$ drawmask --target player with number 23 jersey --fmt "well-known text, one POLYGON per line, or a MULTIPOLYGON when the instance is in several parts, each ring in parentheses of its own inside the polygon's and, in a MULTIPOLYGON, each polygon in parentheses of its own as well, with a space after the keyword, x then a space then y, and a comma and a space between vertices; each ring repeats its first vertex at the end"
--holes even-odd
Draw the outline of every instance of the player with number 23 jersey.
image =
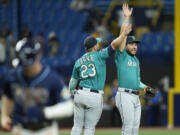
POLYGON ((108 47, 99 51, 99 47, 98 43, 101 41, 91 36, 89 36, 84 40, 84 44, 86 52, 83 56, 76 61, 73 70, 71 79, 69 85, 70 90, 72 94, 75 93, 74 96, 74 125, 71 132, 71 135, 80 135, 83 127, 85 128, 84 133, 84 135, 94 135, 95 129, 95 127, 101 115, 103 106, 103 95, 102 97, 103 92, 106 75, 106 59, 112 55, 119 46, 123 40, 131 30, 131 25, 126 25, 128 26, 125 26, 121 35, 114 40, 112 42, 108 47), (79 87, 76 91, 75 88, 77 87, 78 81, 80 81, 79 86, 79 87))
POLYGON ((77 60, 74 67, 72 76, 76 79, 80 79, 81 80, 79 86, 82 87, 98 90, 103 90, 104 88, 105 79, 106 75, 106 58, 110 57, 109 56, 108 52, 108 48, 106 48, 100 51, 93 52, 84 54, 82 57, 77 60))

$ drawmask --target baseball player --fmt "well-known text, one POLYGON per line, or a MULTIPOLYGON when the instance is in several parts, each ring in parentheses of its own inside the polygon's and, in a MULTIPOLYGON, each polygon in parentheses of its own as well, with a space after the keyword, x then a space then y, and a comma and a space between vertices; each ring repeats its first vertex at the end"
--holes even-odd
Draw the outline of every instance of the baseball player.
MULTIPOLYGON (((139 41, 133 36, 128 36, 128 37, 124 39, 124 40, 117 51, 116 52, 115 57, 115 61, 117 69, 117 73, 119 86, 118 91, 116 97, 116 105, 120 113, 123 125, 122 126, 122 135, 138 135, 138 133, 140 122, 141 110, 141 106, 139 98, 139 89, 145 89, 146 86, 140 80, 140 72, 139 61, 137 57, 135 56, 137 52, 138 46, 139 41)), ((123 10, 125 18, 125 20, 121 26, 126 25, 129 23, 129 19, 132 13, 132 7, 130 10, 127 4, 123 4, 123 10)))
POLYGON ((41 64, 40 61, 41 56, 40 49, 40 44, 32 41, 28 39, 24 38, 17 43, 16 48, 17 53, 20 60, 20 66, 18 67, 8 75, 5 82, 3 86, 4 92, 2 99, 2 116, 1 123, 2 127, 8 130, 12 130, 12 135, 58 135, 58 128, 57 123, 53 119, 66 117, 73 115, 73 103, 70 98, 70 94, 69 90, 65 87, 64 83, 61 77, 54 72, 47 66, 41 64))
POLYGON ((106 74, 106 59, 111 56, 114 52, 114 50, 119 48, 119 45, 131 30, 131 25, 126 25, 125 27, 124 25, 121 35, 114 40, 112 41, 111 45, 106 48, 102 50, 98 51, 99 49, 98 43, 100 43, 101 39, 99 38, 97 39, 91 36, 89 36, 84 40, 84 44, 86 52, 83 56, 76 61, 73 70, 71 79, 69 85, 71 92, 75 91, 74 100, 74 125, 71 132, 71 135, 80 135, 83 127, 83 125, 85 129, 84 132, 85 135, 94 135, 95 129, 95 127, 101 115, 103 106, 103 95, 102 97, 103 92, 106 74), (78 80, 79 82, 80 80, 78 90, 73 90, 76 88, 78 80))

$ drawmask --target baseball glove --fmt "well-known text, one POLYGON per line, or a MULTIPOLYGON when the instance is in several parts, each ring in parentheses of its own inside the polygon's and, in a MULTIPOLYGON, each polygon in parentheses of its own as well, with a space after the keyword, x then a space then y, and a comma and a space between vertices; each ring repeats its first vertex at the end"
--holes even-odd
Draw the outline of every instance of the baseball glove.
POLYGON ((145 96, 151 98, 155 97, 157 93, 157 89, 155 89, 149 86, 148 85, 145 89, 146 91, 145 96))

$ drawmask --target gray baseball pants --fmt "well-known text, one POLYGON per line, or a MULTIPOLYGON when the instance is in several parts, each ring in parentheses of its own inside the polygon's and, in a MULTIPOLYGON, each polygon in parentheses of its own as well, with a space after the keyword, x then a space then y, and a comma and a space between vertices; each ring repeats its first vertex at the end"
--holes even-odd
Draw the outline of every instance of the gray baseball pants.
POLYGON ((74 96, 74 125, 71 132, 71 135, 80 135, 83 127, 84 127, 84 135, 94 135, 95 131, 95 127, 100 118, 102 112, 103 106, 103 98, 102 93, 98 93, 90 92, 90 89, 84 88, 82 89, 84 90, 78 90, 74 96))
POLYGON ((123 91, 122 92, 120 87, 119 89, 116 96, 116 105, 120 113, 122 121, 122 135, 138 135, 139 127, 140 123, 141 111, 141 104, 139 98, 139 96, 132 93, 128 93, 123 91))

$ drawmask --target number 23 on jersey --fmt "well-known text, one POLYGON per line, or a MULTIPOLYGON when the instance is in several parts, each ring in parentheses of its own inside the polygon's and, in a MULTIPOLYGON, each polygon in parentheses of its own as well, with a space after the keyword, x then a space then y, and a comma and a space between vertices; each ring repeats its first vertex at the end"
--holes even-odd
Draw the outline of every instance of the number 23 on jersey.
POLYGON ((96 69, 94 64, 92 63, 91 63, 87 65, 81 65, 81 77, 84 79, 90 77, 94 77, 96 74, 96 69))

